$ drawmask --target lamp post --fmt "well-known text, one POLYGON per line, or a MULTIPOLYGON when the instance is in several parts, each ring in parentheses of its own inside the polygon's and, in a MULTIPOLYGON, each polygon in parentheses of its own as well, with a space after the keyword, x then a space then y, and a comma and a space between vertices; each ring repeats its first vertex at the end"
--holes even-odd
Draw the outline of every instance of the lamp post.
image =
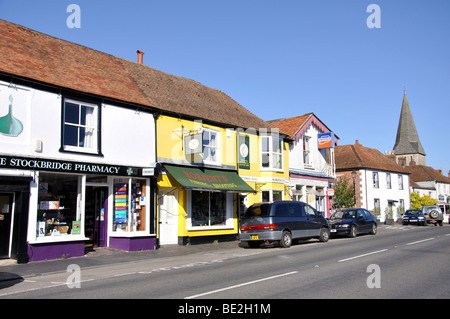
POLYGON ((353 181, 353 187, 354 203, 354 207, 356 207, 356 193, 355 182, 357 175, 356 171, 354 169, 351 174, 353 181))

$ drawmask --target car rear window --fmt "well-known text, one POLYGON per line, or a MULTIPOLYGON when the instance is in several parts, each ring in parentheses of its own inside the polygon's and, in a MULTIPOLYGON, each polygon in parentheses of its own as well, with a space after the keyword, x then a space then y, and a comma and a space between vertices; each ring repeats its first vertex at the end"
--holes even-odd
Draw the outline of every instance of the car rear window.
POLYGON ((249 207, 246 211, 244 215, 244 218, 266 217, 269 217, 271 206, 271 204, 267 203, 263 203, 261 204, 255 204, 249 207))

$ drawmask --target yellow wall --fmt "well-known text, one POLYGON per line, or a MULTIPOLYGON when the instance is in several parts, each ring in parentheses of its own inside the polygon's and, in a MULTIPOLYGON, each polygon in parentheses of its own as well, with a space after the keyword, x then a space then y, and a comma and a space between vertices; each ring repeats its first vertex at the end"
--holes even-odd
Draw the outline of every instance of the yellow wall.
MULTIPOLYGON (((233 129, 228 129, 205 124, 199 122, 161 115, 157 120, 157 153, 158 161, 166 162, 169 161, 180 164, 196 161, 202 162, 201 154, 190 156, 185 156, 183 148, 183 134, 184 136, 194 133, 201 133, 202 127, 211 129, 220 132, 220 153, 221 165, 226 165, 231 166, 237 169, 237 157, 236 153, 237 145, 237 131, 233 129)), ((284 143, 283 155, 283 171, 261 171, 260 148, 259 136, 248 129, 240 134, 249 136, 250 148, 250 169, 239 169, 238 172, 240 176, 258 179, 264 178, 267 179, 277 178, 282 179, 285 183, 270 181, 272 182, 246 181, 253 188, 259 192, 256 194, 249 194, 249 205, 261 201, 261 194, 260 190, 266 190, 271 189, 284 191, 284 199, 289 201, 289 188, 284 184, 288 185, 289 179, 289 147, 288 143, 284 143)), ((181 186, 174 180, 165 175, 158 176, 158 187, 175 187, 179 189, 178 196, 179 203, 178 208, 179 215, 178 237, 186 237, 235 234, 238 232, 238 217, 237 219, 238 206, 237 193, 233 201, 234 209, 234 228, 221 230, 208 230, 188 231, 186 223, 187 221, 187 214, 186 210, 187 202, 187 191, 181 190, 181 186)))

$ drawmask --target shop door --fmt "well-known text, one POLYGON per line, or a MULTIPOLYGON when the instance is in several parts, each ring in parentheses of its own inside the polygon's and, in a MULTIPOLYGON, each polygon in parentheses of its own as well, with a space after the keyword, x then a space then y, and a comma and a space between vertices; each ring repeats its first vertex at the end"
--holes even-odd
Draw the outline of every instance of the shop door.
POLYGON ((85 216, 85 223, 86 237, 90 238, 88 245, 91 245, 95 247, 102 247, 106 246, 107 226, 107 207, 108 187, 98 186, 88 186, 86 189, 85 216))
POLYGON ((160 189, 159 199, 160 233, 160 245, 169 244, 178 244, 178 193, 177 189, 160 189))
POLYGON ((11 237, 12 225, 13 201, 14 194, 0 193, 0 258, 10 258, 11 237))

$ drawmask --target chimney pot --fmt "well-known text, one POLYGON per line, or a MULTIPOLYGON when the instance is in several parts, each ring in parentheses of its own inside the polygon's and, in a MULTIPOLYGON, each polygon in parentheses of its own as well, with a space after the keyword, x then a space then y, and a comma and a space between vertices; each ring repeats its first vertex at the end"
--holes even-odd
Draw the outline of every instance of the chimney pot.
POLYGON ((138 58, 138 63, 143 64, 143 56, 145 53, 143 51, 137 50, 138 58))

